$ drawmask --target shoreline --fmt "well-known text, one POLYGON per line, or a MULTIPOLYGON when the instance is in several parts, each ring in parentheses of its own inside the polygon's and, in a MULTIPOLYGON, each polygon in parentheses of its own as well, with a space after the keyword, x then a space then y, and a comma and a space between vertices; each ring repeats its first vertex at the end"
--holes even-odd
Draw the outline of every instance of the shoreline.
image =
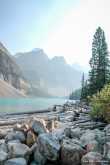
POLYGON ((19 163, 21 165, 37 165, 35 164, 44 165, 79 165, 77 164, 85 165, 86 160, 88 163, 88 165, 92 162, 96 165, 98 161, 101 165, 101 162, 105 161, 110 165, 107 155, 110 151, 108 148, 109 142, 108 138, 109 140, 110 125, 102 122, 92 120, 89 114, 89 107, 78 104, 68 103, 64 103, 66 104, 55 106, 47 110, 41 111, 37 111, 22 113, 7 114, 3 116, 0 116, 0 147, 1 145, 0 154, 1 152, 0 159, 0 163, 5 164, 4 162, 8 163, 9 162, 19 163), (5 146, 9 149, 4 151, 4 149, 5 148, 1 146, 5 146), (4 152, 7 156, 3 158, 4 152))

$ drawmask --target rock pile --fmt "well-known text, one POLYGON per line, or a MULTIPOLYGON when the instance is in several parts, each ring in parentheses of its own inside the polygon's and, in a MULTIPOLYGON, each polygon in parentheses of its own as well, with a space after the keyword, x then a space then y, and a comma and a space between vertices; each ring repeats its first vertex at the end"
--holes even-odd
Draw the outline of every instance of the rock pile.
POLYGON ((68 106, 66 104, 66 108, 62 107, 59 111, 58 106, 56 112, 57 113, 51 113, 51 119, 53 114, 56 119, 50 120, 48 115, 48 120, 43 118, 37 118, 39 117, 32 118, 23 124, 18 124, 14 125, 12 129, 6 133, 1 136, 0 143, 0 165, 87 165, 110 165, 110 125, 107 125, 104 123, 92 121, 88 113, 85 109, 74 109, 74 105, 68 106))

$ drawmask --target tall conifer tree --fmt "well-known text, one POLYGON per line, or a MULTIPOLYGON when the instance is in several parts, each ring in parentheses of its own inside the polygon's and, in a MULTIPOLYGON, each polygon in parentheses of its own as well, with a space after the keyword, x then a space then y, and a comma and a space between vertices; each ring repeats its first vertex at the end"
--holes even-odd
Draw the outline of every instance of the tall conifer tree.
POLYGON ((92 49, 92 58, 90 60, 90 65, 91 69, 89 73, 89 95, 91 95, 97 93, 97 91, 100 91, 104 86, 104 85, 108 83, 110 78, 109 65, 109 60, 108 56, 109 56, 107 45, 105 38, 105 36, 104 31, 100 28, 102 27, 98 27, 98 28, 95 33, 93 38, 92 49))

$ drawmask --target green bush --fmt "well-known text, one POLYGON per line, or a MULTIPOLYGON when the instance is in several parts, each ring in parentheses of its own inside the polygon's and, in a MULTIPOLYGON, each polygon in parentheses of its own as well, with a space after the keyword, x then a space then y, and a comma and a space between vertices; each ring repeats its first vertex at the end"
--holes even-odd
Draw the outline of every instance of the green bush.
POLYGON ((110 84, 107 85, 99 92, 95 95, 93 95, 90 101, 91 108, 92 108, 90 113, 92 117, 98 119, 102 119, 107 122, 110 123, 110 84))

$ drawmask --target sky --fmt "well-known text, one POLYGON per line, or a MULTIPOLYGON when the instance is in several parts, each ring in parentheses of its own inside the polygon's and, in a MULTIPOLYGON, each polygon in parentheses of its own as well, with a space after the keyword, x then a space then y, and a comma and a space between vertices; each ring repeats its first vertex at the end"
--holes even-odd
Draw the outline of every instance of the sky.
POLYGON ((92 39, 96 29, 100 25, 105 32, 106 39, 108 44, 108 48, 110 48, 110 23, 109 19, 110 15, 110 0, 0 0, 0 40, 9 50, 13 54, 20 52, 30 51, 34 48, 42 48, 47 54, 50 58, 57 56, 64 56, 68 63, 72 64, 77 63, 88 69, 88 63, 91 56, 92 39))

